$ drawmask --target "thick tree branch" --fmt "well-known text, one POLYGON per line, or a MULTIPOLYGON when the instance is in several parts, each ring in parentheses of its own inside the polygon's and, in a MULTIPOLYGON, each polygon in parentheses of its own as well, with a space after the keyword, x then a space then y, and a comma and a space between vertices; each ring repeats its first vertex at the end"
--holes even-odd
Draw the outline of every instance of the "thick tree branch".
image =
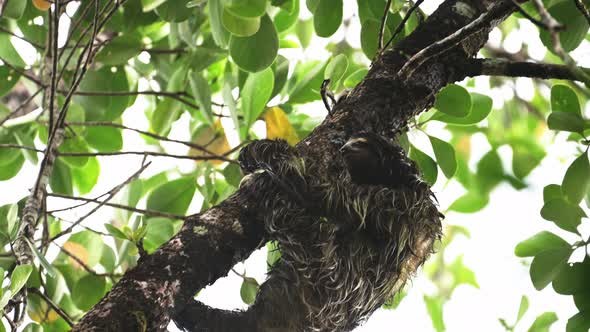
MULTIPOLYGON (((562 65, 528 62, 518 62, 494 59, 471 59, 466 64, 466 76, 479 76, 483 75, 488 76, 526 77, 532 78, 549 79, 579 80, 579 77, 574 74, 567 66, 562 65)), ((590 68, 578 68, 582 70, 590 74, 590 68)))

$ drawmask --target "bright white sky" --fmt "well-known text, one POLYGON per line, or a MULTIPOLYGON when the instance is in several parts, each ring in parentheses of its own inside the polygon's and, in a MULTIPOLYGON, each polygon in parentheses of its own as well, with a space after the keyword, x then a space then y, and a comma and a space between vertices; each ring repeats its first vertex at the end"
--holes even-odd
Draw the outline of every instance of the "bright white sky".
MULTIPOLYGON (((486 209, 476 214, 466 215, 448 212, 444 223, 465 226, 471 231, 471 239, 457 237, 447 250, 446 261, 451 262, 459 255, 463 255, 465 264, 475 272, 480 288, 459 286, 445 307, 444 318, 448 331, 504 331, 497 319, 504 318, 511 324, 515 319, 521 296, 526 294, 530 300, 530 308, 515 331, 527 331, 537 315, 547 311, 555 311, 560 319, 551 330, 564 332, 567 319, 577 312, 571 297, 558 295, 549 287, 539 293, 534 289, 529 277, 527 263, 513 255, 515 244, 542 230, 548 229, 568 239, 568 235, 540 217, 543 186, 560 182, 567 166, 574 156, 575 146, 560 139, 549 146, 548 155, 540 166, 527 178, 530 188, 517 192, 505 183, 495 190, 486 209)), ((437 288, 419 273, 410 286, 408 295, 396 311, 378 310, 358 331, 433 331, 422 297, 426 294, 433 294, 437 288)), ((241 301, 239 293, 241 278, 230 271, 228 276, 219 280, 199 294, 198 299, 211 306, 226 309, 244 309, 248 307, 241 301)), ((136 171, 141 163, 141 158, 125 157, 100 158, 101 172, 98 184, 89 196, 94 197, 107 191, 136 171)), ((0 184, 0 205, 14 202, 27 194, 37 174, 37 167, 27 163, 17 177, 0 184)), ((528 41, 529 51, 534 58, 541 60, 545 51, 533 26, 524 21, 522 29, 511 34, 503 46, 510 51, 518 51, 524 39, 528 41)), ((266 250, 256 251, 244 264, 235 267, 238 272, 246 271, 248 276, 256 278, 260 284, 264 281, 266 269, 266 250)), ((328 59, 329 55, 323 48, 329 40, 315 37, 305 54, 288 50, 280 51, 291 60, 306 58, 328 59)), ((443 210, 465 191, 454 181, 446 183, 441 179, 434 188, 443 210)), ((189 170, 194 166, 194 162, 159 158, 155 159, 143 176, 147 177, 175 166, 180 170, 189 170)), ((138 102, 124 116, 124 123, 136 128, 149 128, 142 109, 145 104, 139 97, 138 102)), ((512 98, 512 89, 488 89, 484 79, 478 79, 476 89, 493 97, 495 107, 501 107, 503 101, 512 98)), ((112 210, 104 209, 85 221, 85 225, 104 232, 102 224, 112 218, 112 210)), ((134 133, 124 132, 124 151, 145 149, 142 139, 134 133)), ((188 140, 188 118, 185 114, 170 133, 176 138, 188 140)), ((474 161, 490 149, 483 137, 475 137, 472 145, 474 161)), ((353 19, 346 37, 353 46, 360 46, 358 20, 353 19)), ((518 79, 517 86, 520 96, 526 99, 532 97, 532 86, 529 79, 518 79)), ((433 154, 423 134, 417 133, 410 137, 423 151, 433 154)), ((306 113, 322 117, 326 115, 320 102, 306 106, 306 113)), ((574 54, 577 59, 590 61, 588 41, 574 54)), ((345 16, 350 17, 356 13, 356 2, 345 0, 345 16)), ((440 126, 429 126, 429 133, 442 138, 450 137, 440 126)), ((426 0, 422 7, 426 13, 432 12, 441 1, 426 0)), ((170 153, 187 153, 186 149, 173 145, 163 144, 170 153)), ((67 220, 73 220, 87 211, 82 209, 62 216, 67 220)), ((198 212, 202 198, 196 197, 191 206, 189 213, 198 212)), ((500 149, 508 170, 511 158, 509 149, 500 149)), ((490 42, 499 44, 499 30, 491 34, 490 42)), ((71 202, 50 201, 53 206, 69 206, 71 202)), ((339 31, 330 40, 342 39, 345 32, 339 31)), ((231 130, 231 121, 223 124, 229 134, 231 130)), ((18 50, 27 49, 13 38, 18 50)), ((237 144, 236 136, 229 136, 230 144, 237 144)), ((590 229, 586 223, 583 233, 587 235, 590 229)), ((580 260, 584 252, 578 252, 575 260, 580 260)), ((257 123, 256 128, 263 132, 264 126, 257 123)), ((140 88, 148 88, 146 81, 141 83, 140 88)))

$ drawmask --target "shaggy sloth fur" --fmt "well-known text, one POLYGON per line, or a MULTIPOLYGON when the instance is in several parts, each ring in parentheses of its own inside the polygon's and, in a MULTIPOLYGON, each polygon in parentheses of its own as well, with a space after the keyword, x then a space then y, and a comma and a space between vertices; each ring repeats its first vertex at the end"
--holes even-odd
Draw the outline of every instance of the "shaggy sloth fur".
MULTIPOLYGON (((370 143, 372 157, 378 157, 383 168, 381 184, 361 184, 343 166, 325 183, 314 182, 307 174, 312 174, 294 149, 282 140, 258 140, 248 145, 240 153, 239 160, 244 173, 258 176, 256 193, 263 196, 259 201, 269 239, 277 241, 282 257, 271 269, 268 280, 263 284, 250 312, 260 331, 350 331, 395 294, 400 281, 407 280, 410 272, 401 268, 404 262, 412 258, 422 264, 432 249, 432 241, 424 254, 417 256, 413 250, 416 238, 439 239, 441 231, 441 215, 437 209, 433 194, 427 184, 420 180, 418 171, 413 162, 407 158, 400 147, 377 135, 361 134, 361 141, 370 143), (264 321, 256 317, 268 317, 264 321)), ((347 165, 341 160, 335 160, 336 165, 347 165)))

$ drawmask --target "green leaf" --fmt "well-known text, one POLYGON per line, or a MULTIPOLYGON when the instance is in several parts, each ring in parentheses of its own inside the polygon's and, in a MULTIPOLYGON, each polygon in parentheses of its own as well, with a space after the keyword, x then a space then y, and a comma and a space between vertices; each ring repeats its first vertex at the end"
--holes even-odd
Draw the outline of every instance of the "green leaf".
POLYGON ((552 199, 546 202, 541 210, 541 216, 545 219, 553 222, 562 229, 575 233, 577 232, 577 227, 581 222, 581 218, 586 217, 586 215, 580 207, 569 202, 562 198, 555 198, 557 199, 552 199))
MULTIPOLYGON (((561 0, 559 1, 553 1, 551 6, 548 9, 549 13, 560 23, 566 26, 567 28, 559 32, 559 38, 563 49, 567 52, 571 51, 577 48, 584 39, 588 31, 589 25, 586 19, 579 11, 573 1, 565 0, 561 0)), ((547 30, 541 29, 540 38, 549 51, 553 52, 552 42, 552 38, 547 30)))
POLYGON ((189 0, 165 0, 167 1, 156 8, 156 13, 164 20, 170 22, 181 22, 186 20, 192 16, 195 15, 195 11, 190 9, 187 7, 189 0))
POLYGON ((575 263, 571 265, 566 265, 561 271, 554 279, 552 283, 553 288, 558 294, 567 295, 573 295, 584 290, 587 284, 588 271, 588 267, 581 263, 575 263))
POLYGON ((274 75, 274 79, 273 90, 269 99, 271 99, 282 91, 287 81, 289 68, 289 62, 283 55, 279 55, 271 67, 273 71, 274 75))
POLYGON ((295 27, 296 33, 297 36, 301 43, 301 44, 304 49, 308 47, 310 43, 313 36, 313 20, 311 17, 310 19, 304 20, 299 20, 295 27))
POLYGON ((567 112, 576 114, 581 115, 580 104, 577 96, 575 92, 568 86, 561 84, 557 84, 552 87, 551 92, 551 108, 552 112, 567 112))
POLYGON ((281 253, 277 242, 273 241, 269 241, 268 243, 267 241, 267 265, 269 272, 275 264, 279 261, 281 257, 281 253))
POLYGON ((123 231, 116 227, 110 224, 104 224, 104 226, 108 232, 108 233, 117 238, 124 240, 130 240, 129 238, 123 231))
POLYGON ((142 8, 143 8, 143 12, 148 12, 154 9, 166 1, 167 0, 141 0, 142 8))
POLYGON ((159 247, 163 244, 167 242, 174 234, 174 227, 171 219, 164 218, 151 218, 146 221, 147 227, 145 236, 144 241, 144 247, 148 253, 152 253, 159 247))
POLYGON ((11 204, 6 216, 6 223, 7 221, 6 227, 5 234, 9 236, 12 240, 12 234, 14 233, 15 229, 15 225, 17 225, 19 220, 18 219, 18 205, 16 204, 11 204))
POLYGON ((197 72, 193 71, 189 76, 189 80, 192 92, 201 110, 204 117, 209 125, 209 126, 213 126, 214 123, 211 98, 211 89, 209 84, 207 80, 203 77, 201 72, 197 72))
POLYGON ((244 116, 247 129, 253 124, 264 110, 273 90, 274 84, 274 77, 273 72, 269 67, 267 69, 261 72, 250 74, 247 79, 241 92, 242 104, 242 109, 244 116))
POLYGON ((590 164, 586 153, 582 153, 569 167, 565 174, 561 188, 566 199, 570 202, 576 204, 580 203, 590 188, 590 164))
POLYGON ((243 302, 250 305, 254 303, 258 290, 259 286, 256 280, 256 279, 248 277, 244 277, 243 280, 240 290, 240 295, 241 297, 243 302))
POLYGON ((313 20, 316 33, 319 37, 329 37, 337 31, 342 21, 343 13, 343 0, 317 0, 319 1, 313 13, 314 17, 313 20))
POLYGON ((471 96, 466 89, 458 85, 450 84, 441 90, 437 95, 434 107, 441 112, 454 117, 466 117, 470 112, 472 103, 471 100, 471 96))
POLYGON ((290 11, 283 8, 281 9, 274 18, 274 23, 278 32, 282 32, 287 30, 292 27, 296 23, 299 16, 300 8, 300 1, 293 1, 293 6, 290 11))
POLYGON ((264 15, 266 10, 267 0, 224 0, 224 4, 228 10, 230 10, 233 14, 237 16, 248 17, 258 17, 264 15))
POLYGON ((222 48, 226 48, 229 44, 230 34, 224 27, 222 23, 222 19, 223 7, 221 3, 222 0, 207 0, 209 11, 208 9, 209 20, 211 28, 211 32, 216 45, 222 48))
POLYGON ((10 289, 13 294, 17 294, 26 283, 33 269, 32 265, 27 264, 23 265, 18 265, 13 271, 11 277, 10 289))
POLYGON ((496 150, 492 149, 487 153, 478 161, 477 166, 477 178, 476 178, 478 187, 477 188, 480 192, 484 193, 488 193, 497 185, 501 182, 504 177, 504 173, 501 159, 496 150))
POLYGON ((515 139, 511 140, 510 145, 513 151, 512 166, 515 176, 519 179, 524 179, 531 171, 537 167, 546 155, 544 148, 537 143, 535 139, 531 138, 525 138, 521 139, 515 139))
MULTIPOLYGON (((16 141, 17 141, 19 145, 25 146, 29 146, 33 147, 35 146, 34 141, 34 136, 28 135, 26 133, 18 132, 20 131, 15 131, 14 133, 16 141)), ((38 161, 37 152, 35 151, 27 150, 23 150, 22 153, 27 160, 35 165, 38 161)))
POLYGON ((467 284, 472 286, 476 288, 479 288, 474 272, 466 266, 464 265, 463 260, 463 256, 461 255, 456 258, 456 259, 448 268, 454 278, 453 288, 461 284, 467 284))
POLYGON ((106 282, 104 278, 89 274, 78 280, 72 290, 72 300, 79 309, 86 311, 93 307, 104 295, 106 291, 106 282))
POLYGON ((17 175, 22 167, 24 163, 25 159, 21 152, 19 153, 15 159, 11 162, 7 164, 0 166, 0 181, 2 181, 10 179, 17 175))
POLYGON ((555 184, 552 184, 545 186, 543 192, 543 200, 545 203, 555 198, 562 198, 562 190, 560 185, 555 184))
POLYGON ((34 254, 39 260, 40 265, 44 268, 49 276, 54 277, 55 277, 56 273, 54 268, 53 267, 47 260, 43 254, 37 249, 37 247, 26 238, 25 239, 25 240, 31 249, 34 254))
POLYGON ((444 175, 448 178, 452 178, 456 171, 457 167, 457 163, 454 149, 452 145, 435 137, 429 136, 430 141, 438 164, 442 170, 444 175))
POLYGON ((254 35, 247 37, 231 36, 229 44, 230 55, 235 63, 242 69, 249 72, 258 72, 263 70, 270 66, 274 61, 277 55, 279 47, 279 39, 274 25, 268 15, 264 15, 261 19, 259 30, 254 35))
POLYGON ((522 257, 535 256, 547 250, 568 249, 571 245, 560 237, 550 232, 546 231, 542 231, 533 236, 528 239, 521 242, 516 246, 515 251, 515 256, 522 257))
POLYGON ((90 126, 86 128, 86 132, 85 139, 89 146, 94 149, 101 152, 109 152, 120 151, 123 146, 123 141, 121 129, 112 127, 100 126, 90 126))
POLYGON ((561 248, 559 249, 545 250, 534 257, 530 269, 530 274, 533 285, 538 290, 542 290, 560 273, 563 268, 567 266, 567 262, 572 253, 572 249, 568 248, 561 248))
POLYGON ((115 66, 120 65, 125 65, 132 58, 140 54, 144 45, 142 42, 142 35, 137 32, 132 33, 128 33, 118 37, 114 38, 102 48, 96 56, 95 61, 99 62, 105 65, 115 66))
POLYGON ((2 311, 5 308, 12 296, 12 293, 10 289, 6 288, 5 288, 1 294, 0 301, 0 307, 2 311))
POLYGON ((449 210, 455 211, 463 213, 474 213, 479 211, 485 207, 489 202, 489 197, 486 195, 478 193, 479 192, 470 191, 465 194, 457 199, 450 205, 449 210))
POLYGON ((242 174, 239 166, 235 164, 228 164, 230 165, 226 166, 223 172, 224 177, 229 184, 237 188, 242 178, 242 174))
POLYGON ((406 297, 407 293, 404 289, 400 292, 395 294, 389 298, 385 301, 382 307, 383 309, 392 310, 396 309, 405 297, 406 297))
POLYGON ((81 168, 72 168, 71 173, 73 182, 80 193, 81 194, 87 194, 93 189, 97 182, 98 178, 100 174, 100 165, 96 157, 91 157, 85 166, 81 168))
POLYGON ((440 112, 435 113, 430 120, 435 120, 451 124, 458 125, 472 125, 480 122, 488 116, 492 109, 493 103, 492 99, 488 96, 476 93, 471 94, 472 103, 471 110, 469 114, 464 117, 460 117, 454 116, 440 112))
POLYGON ((426 295, 424 297, 424 301, 426 305, 427 310, 429 314, 434 328, 438 332, 442 332, 446 330, 443 317, 443 309, 444 301, 442 297, 433 297, 426 295))
MULTIPOLYGON (((19 81, 20 75, 14 70, 5 65, 0 66, 0 96, 7 94, 15 85, 19 81)), ((6 115, 2 115, 3 117, 6 115)), ((13 1, 16 2, 18 1, 13 1)))
POLYGON ((64 194, 71 196, 73 195, 72 176, 70 167, 59 159, 56 159, 54 165, 53 171, 50 178, 49 183, 50 187, 53 192, 64 194))
POLYGON ((586 289, 585 291, 577 293, 573 296, 576 307, 581 311, 586 311, 590 310, 590 290, 586 289))
POLYGON ((0 48, 0 58, 1 58, 12 66, 20 68, 24 68, 26 65, 25 63, 16 50, 10 40, 10 36, 6 33, 0 31, 0 45, 3 45, 0 48))
MULTIPOLYGON (((379 37, 381 25, 380 20, 376 19, 369 19, 364 21, 361 27, 361 47, 363 52, 369 59, 373 59, 377 53, 379 45, 379 37)), ((384 35, 384 44, 391 38, 391 33, 387 26, 385 26, 384 35)))
MULTIPOLYGON (((8 1, 5 5, 4 12, 3 10, 2 16, 9 18, 16 19, 20 19, 23 14, 24 13, 27 6, 27 1, 8 1)), ((2 325, 1 322, 0 325, 2 325)))
MULTIPOLYGON (((74 136, 76 137, 66 138, 64 141, 59 147, 59 151, 65 153, 79 153, 90 152, 87 144, 85 140, 80 136, 74 136)), ((61 159, 70 166, 77 168, 84 167, 87 163, 90 157, 86 156, 63 156, 61 159)))
POLYGON ((288 104, 300 104, 310 102, 321 98, 319 91, 323 80, 323 74, 325 66, 325 63, 321 62, 310 62, 297 66, 295 70, 295 74, 298 75, 296 84, 292 86, 288 93, 289 97, 288 104))
POLYGON ((348 67, 348 60, 345 54, 340 54, 330 60, 324 72, 324 79, 331 79, 331 86, 336 86, 338 82, 343 76, 345 74, 348 67))
POLYGON ((525 314, 527 311, 529 307, 529 301, 527 297, 528 296, 523 295, 520 303, 516 321, 515 324, 519 322, 525 314))
POLYGON ((83 95, 84 91, 93 92, 103 92, 107 93, 112 92, 130 92, 130 86, 124 68, 120 67, 113 69, 109 66, 104 66, 100 69, 95 71, 88 71, 85 75, 79 87, 79 91, 82 95, 78 95, 74 97, 74 101, 79 104, 86 110, 86 121, 113 121, 120 117, 124 110, 129 106, 130 98, 129 96, 88 95, 88 96, 83 95))
POLYGON ((196 187, 196 180, 192 177, 182 177, 159 186, 152 191, 148 197, 147 202, 147 209, 154 210, 179 215, 184 215, 186 212, 192 200, 196 187))
POLYGON ((558 319, 557 315, 553 312, 545 312, 537 317, 529 329, 528 332, 549 332, 549 329, 552 324, 555 323, 558 319))
POLYGON ((237 16, 233 14, 226 8, 224 8, 222 16, 222 22, 224 27, 235 36, 244 37, 252 36, 259 30, 261 21, 261 17, 247 17, 237 16))
POLYGON ((437 163, 429 156, 412 145, 410 149, 409 157, 417 163, 422 174, 424 180, 432 186, 436 181, 438 173, 437 163))
MULTIPOLYGON (((80 245, 78 246, 74 245, 70 252, 77 255, 79 257, 85 257, 85 262, 88 266, 93 267, 99 262, 103 252, 105 246, 104 239, 99 235, 88 230, 84 230, 76 233, 69 237, 67 242, 76 244, 80 245)), ((69 245, 68 243, 65 245, 69 245)))
POLYGON ((569 319, 566 328, 566 332, 584 332, 590 330, 590 311, 584 311, 578 313, 569 319))
POLYGON ((552 112, 548 117, 547 122, 549 129, 561 131, 576 132, 581 134, 584 129, 584 120, 579 114, 567 112, 552 112))
POLYGON ((367 74, 369 70, 362 68, 357 70, 344 79, 343 84, 345 88, 352 88, 359 84, 364 78, 367 74))

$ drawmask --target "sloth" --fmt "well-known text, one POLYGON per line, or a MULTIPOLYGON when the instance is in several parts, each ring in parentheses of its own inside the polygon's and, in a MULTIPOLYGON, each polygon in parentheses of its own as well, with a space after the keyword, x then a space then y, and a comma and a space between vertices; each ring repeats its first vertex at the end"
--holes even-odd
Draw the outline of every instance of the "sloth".
POLYGON ((403 268, 405 261, 417 260, 421 265, 432 251, 432 244, 441 235, 441 217, 429 186, 420 179, 418 170, 412 161, 407 158, 401 147, 376 134, 362 133, 353 137, 340 147, 341 157, 333 159, 335 174, 320 178, 312 165, 306 165, 295 149, 282 140, 261 140, 252 142, 240 152, 239 161, 242 169, 246 175, 244 189, 259 194, 257 209, 263 219, 268 240, 276 241, 282 256, 270 270, 267 281, 262 285, 255 302, 248 311, 260 331, 350 331, 393 296, 410 272, 403 268), (417 238, 433 239, 422 254, 415 253, 413 249, 417 238))

